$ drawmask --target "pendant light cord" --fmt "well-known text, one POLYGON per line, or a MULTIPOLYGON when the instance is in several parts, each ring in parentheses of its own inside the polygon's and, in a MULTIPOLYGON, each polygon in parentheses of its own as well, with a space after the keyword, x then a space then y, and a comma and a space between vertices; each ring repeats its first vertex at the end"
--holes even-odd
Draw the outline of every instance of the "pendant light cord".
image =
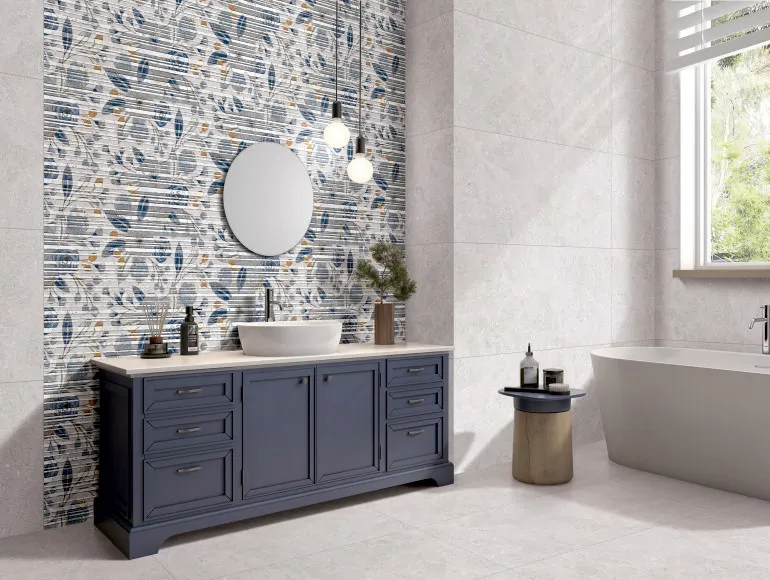
POLYGON ((362 72, 363 50, 363 0, 360 0, 359 5, 359 136, 362 136, 362 103, 363 99, 362 86, 362 72))
POLYGON ((339 21, 339 0, 336 0, 335 5, 335 26, 333 34, 335 45, 335 102, 339 102, 338 91, 338 43, 339 21))

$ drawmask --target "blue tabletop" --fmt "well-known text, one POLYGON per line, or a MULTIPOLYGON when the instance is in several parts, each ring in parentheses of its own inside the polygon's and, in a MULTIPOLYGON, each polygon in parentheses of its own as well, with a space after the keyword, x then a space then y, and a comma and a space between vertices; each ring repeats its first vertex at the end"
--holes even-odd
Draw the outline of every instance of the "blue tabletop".
POLYGON ((559 413, 569 411, 571 407, 571 400, 577 398, 587 395, 584 390, 572 389, 568 393, 558 394, 549 393, 545 391, 541 392, 531 392, 500 389, 498 392, 503 395, 513 398, 514 408, 518 411, 522 411, 532 413, 559 413))
POLYGON ((570 389, 569 393, 558 394, 545 392, 540 393, 536 393, 521 391, 508 391, 501 389, 497 392, 503 395, 511 397, 533 400, 548 400, 552 401, 573 399, 585 396, 585 391, 577 389, 570 389))

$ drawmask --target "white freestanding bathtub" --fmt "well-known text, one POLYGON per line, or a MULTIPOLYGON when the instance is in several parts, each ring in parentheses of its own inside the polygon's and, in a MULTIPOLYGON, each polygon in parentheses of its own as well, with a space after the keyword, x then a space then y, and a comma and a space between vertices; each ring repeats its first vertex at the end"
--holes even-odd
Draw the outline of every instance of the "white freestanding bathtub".
POLYGON ((770 500, 770 356, 704 350, 644 347, 619 347, 598 350, 592 353, 597 395, 610 459, 619 464, 733 492, 770 500))

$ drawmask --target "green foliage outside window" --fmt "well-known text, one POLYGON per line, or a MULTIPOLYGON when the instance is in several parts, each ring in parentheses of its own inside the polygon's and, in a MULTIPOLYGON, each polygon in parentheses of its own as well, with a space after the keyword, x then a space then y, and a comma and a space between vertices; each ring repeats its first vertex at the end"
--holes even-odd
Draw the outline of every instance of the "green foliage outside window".
POLYGON ((711 67, 711 177, 710 190, 711 216, 711 247, 712 261, 745 262, 770 262, 770 45, 721 59, 711 67))

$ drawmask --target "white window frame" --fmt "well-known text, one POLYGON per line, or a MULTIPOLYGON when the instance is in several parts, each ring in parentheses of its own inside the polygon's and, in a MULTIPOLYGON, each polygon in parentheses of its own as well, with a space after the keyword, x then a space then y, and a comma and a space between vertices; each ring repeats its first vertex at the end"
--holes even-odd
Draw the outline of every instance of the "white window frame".
POLYGON ((766 276, 770 277, 770 262, 711 262, 711 206, 709 195, 710 167, 711 163, 710 123, 710 66, 705 63, 679 71, 680 83, 680 247, 680 272, 694 271, 704 274, 722 274, 740 277, 740 273, 766 276))

